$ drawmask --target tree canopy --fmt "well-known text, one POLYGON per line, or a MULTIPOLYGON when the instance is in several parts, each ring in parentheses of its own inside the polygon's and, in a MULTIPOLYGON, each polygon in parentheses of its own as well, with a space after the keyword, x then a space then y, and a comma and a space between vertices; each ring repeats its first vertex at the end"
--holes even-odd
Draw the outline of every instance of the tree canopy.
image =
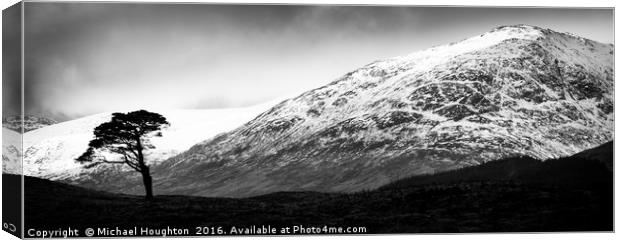
POLYGON ((76 161, 83 163, 91 163, 86 167, 92 167, 103 163, 124 164, 139 172, 143 175, 148 198, 152 197, 151 180, 148 164, 144 160, 144 151, 154 148, 149 139, 155 136, 161 136, 162 127, 168 126, 169 124, 165 117, 157 113, 149 112, 145 110, 140 110, 127 113, 113 113, 110 121, 101 124, 94 129, 94 138, 89 143, 89 147, 76 161), (107 152, 121 155, 121 160, 111 160, 104 157, 98 152, 107 152))

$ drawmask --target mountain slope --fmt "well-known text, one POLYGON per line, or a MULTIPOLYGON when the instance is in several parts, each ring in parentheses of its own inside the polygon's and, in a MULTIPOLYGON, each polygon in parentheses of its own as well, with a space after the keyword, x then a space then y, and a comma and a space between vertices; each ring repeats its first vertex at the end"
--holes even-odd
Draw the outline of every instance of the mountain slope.
MULTIPOLYGON (((513 156, 527 156, 542 159, 570 155, 613 139, 613 45, 600 43, 572 35, 526 25, 498 27, 487 33, 455 43, 437 47, 403 56, 374 62, 347 74, 327 85, 282 102, 237 129, 196 145, 184 152, 152 168, 155 181, 155 191, 161 193, 212 196, 249 196, 278 191, 354 191, 374 188, 401 177, 437 172, 479 164, 488 161, 513 156)), ((94 182, 80 182, 86 186, 132 193, 142 193, 139 182, 124 183, 117 179, 101 187, 94 182)))
MULTIPOLYGON (((112 172, 116 174, 127 175, 127 171, 134 171, 127 167, 119 165, 101 165, 88 169, 74 160, 87 149, 88 143, 93 137, 93 131, 96 126, 111 119, 111 113, 103 113, 56 124, 30 131, 24 134, 24 175, 66 182, 85 181, 93 177, 115 175, 106 173, 112 172)), ((154 164, 169 158, 187 149, 193 145, 217 134, 234 129, 252 118, 273 104, 269 102, 267 103, 245 108, 227 109, 197 110, 150 110, 162 114, 172 124, 162 131, 162 137, 153 138, 152 142, 156 148, 145 153, 145 158, 149 164, 154 164)), ((108 154, 107 158, 112 159, 118 156, 108 154)))
POLYGON ((21 157, 21 152, 22 147, 21 142, 21 134, 13 130, 3 127, 2 130, 2 173, 21 174, 22 170, 21 157))
MULTIPOLYGON (((24 132, 26 132, 41 128, 47 126, 52 125, 57 123, 56 121, 42 116, 26 115, 23 122, 24 132)), ((2 119, 2 125, 6 128, 14 131, 21 132, 22 126, 21 116, 9 116, 2 119)))

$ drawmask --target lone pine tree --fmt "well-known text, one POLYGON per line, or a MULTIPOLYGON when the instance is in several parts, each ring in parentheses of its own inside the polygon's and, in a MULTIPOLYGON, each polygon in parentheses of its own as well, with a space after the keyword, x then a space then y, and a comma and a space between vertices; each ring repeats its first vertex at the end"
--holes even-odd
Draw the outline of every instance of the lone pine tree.
POLYGON ((159 114, 142 110, 126 113, 113 113, 110 121, 101 124, 94 129, 94 133, 95 137, 89 143, 89 147, 76 161, 83 163, 91 163, 86 167, 93 167, 99 164, 125 164, 142 174, 146 195, 146 199, 149 200, 153 198, 152 185, 152 179, 149 168, 144 158, 144 151, 155 148, 149 141, 150 137, 161 136, 161 130, 163 126, 169 125, 165 117, 159 114), (121 155, 121 160, 109 160, 97 153, 100 152, 108 152, 121 155))

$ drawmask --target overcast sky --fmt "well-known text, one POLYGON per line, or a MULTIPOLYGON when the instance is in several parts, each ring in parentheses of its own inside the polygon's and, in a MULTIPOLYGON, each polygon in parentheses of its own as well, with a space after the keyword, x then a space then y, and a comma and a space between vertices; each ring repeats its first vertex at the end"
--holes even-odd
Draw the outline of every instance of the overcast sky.
MULTIPOLYGON (((521 23, 570 32, 601 42, 613 43, 613 11, 608 9, 542 9, 456 8, 315 6, 188 5, 92 3, 26 3, 25 16, 25 57, 26 111, 31 114, 44 114, 61 121, 101 112, 132 108, 221 108, 247 106, 318 87, 356 68, 379 59, 402 55, 434 46, 453 42, 488 31, 497 26, 521 23)), ((12 98, 4 92, 3 102, 12 98)))

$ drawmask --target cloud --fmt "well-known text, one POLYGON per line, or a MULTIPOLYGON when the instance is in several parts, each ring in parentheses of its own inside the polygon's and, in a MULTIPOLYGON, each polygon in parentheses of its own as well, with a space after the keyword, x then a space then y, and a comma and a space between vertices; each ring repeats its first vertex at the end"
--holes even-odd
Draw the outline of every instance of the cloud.
POLYGON ((502 22, 532 21, 595 36, 612 35, 612 12, 606 10, 561 12, 549 10, 523 9, 430 8, 333 6, 166 4, 74 3, 54 3, 32 2, 26 4, 26 110, 33 113, 50 113, 60 120, 64 120, 105 111, 114 111, 131 107, 184 108, 218 108, 247 106, 294 93, 299 93, 325 84, 345 73, 375 60, 406 54, 432 46, 451 42, 487 31, 502 22), (582 25, 571 20, 578 14, 580 20, 598 28, 583 29, 582 25))

